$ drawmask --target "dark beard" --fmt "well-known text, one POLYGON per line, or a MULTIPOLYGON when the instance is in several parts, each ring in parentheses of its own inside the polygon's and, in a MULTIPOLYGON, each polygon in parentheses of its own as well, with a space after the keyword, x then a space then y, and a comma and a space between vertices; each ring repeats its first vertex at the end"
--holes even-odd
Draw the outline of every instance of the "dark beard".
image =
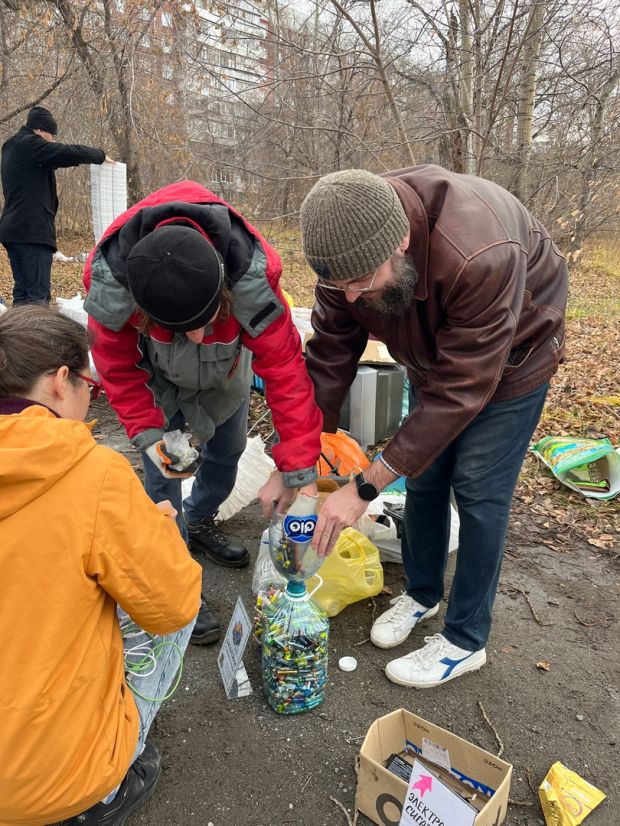
POLYGON ((394 259, 392 263, 393 275, 393 283, 385 287, 374 297, 361 296, 359 302, 364 310, 388 316, 404 316, 409 310, 413 300, 415 288, 418 278, 418 272, 413 261, 408 255, 394 259))

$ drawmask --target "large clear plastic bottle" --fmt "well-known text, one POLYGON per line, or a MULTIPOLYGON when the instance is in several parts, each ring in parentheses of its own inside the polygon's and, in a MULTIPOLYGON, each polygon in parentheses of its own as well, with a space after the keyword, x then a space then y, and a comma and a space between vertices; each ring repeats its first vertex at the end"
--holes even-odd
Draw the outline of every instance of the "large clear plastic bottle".
POLYGON ((280 592, 263 616, 262 660, 263 685, 268 702, 275 711, 282 714, 295 714, 315 708, 323 701, 327 679, 329 622, 325 613, 310 597, 303 582, 291 580, 284 591, 280 592))
POLYGON ((316 526, 318 497, 299 493, 285 515, 274 513, 269 530, 269 541, 271 558, 277 571, 288 580, 304 581, 312 576, 323 562, 312 547, 311 540, 316 526))
POLYGON ((262 653, 263 686, 269 703, 276 712, 283 714, 295 714, 315 708, 323 701, 327 677, 329 622, 326 614, 311 598, 304 581, 315 573, 323 561, 310 545, 316 524, 317 498, 299 494, 285 516, 274 514, 269 533, 270 554, 277 571, 288 580, 286 588, 271 599, 268 608, 263 614, 262 653))

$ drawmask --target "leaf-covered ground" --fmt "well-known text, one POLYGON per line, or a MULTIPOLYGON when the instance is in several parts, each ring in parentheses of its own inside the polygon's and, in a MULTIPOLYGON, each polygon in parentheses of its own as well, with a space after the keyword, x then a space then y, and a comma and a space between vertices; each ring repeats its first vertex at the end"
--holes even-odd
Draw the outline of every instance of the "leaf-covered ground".
MULTIPOLYGON (((620 246, 607 243, 589 247, 571 269, 566 362, 556 374, 535 439, 547 435, 608 436, 616 446, 620 442, 620 246)), ((535 534, 540 541, 559 552, 576 540, 585 540, 597 551, 620 557, 620 497, 608 502, 587 499, 563 486, 531 455, 527 455, 515 496, 513 526, 525 533, 535 534)), ((312 306, 313 276, 303 261, 297 235, 290 231, 276 231, 270 226, 263 229, 280 251, 284 265, 283 286, 298 306, 312 306)), ((53 268, 53 296, 71 297, 81 288, 81 262, 62 263, 55 261, 53 268)), ((4 249, 0 247, 0 296, 10 299, 12 280, 4 249)), ((90 242, 86 239, 74 238, 61 243, 61 251, 68 256, 87 250, 90 242)), ((253 403, 252 414, 256 420, 264 411, 258 397, 253 403)), ((271 425, 266 420, 259 429, 269 431, 271 425)))

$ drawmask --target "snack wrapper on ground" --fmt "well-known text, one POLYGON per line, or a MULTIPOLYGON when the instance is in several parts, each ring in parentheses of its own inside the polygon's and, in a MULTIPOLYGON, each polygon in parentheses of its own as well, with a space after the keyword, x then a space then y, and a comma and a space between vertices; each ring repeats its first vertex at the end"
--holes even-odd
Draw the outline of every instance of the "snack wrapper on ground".
POLYGON ((606 795, 575 773, 568 769, 560 762, 556 762, 551 767, 539 788, 539 796, 546 822, 546 826, 579 826, 589 813, 605 799, 606 795))
POLYGON ((568 487, 590 498, 611 499, 620 493, 620 450, 615 450, 609 439, 579 439, 571 437, 561 437, 547 436, 531 447, 532 452, 539 457, 559 481, 568 487))

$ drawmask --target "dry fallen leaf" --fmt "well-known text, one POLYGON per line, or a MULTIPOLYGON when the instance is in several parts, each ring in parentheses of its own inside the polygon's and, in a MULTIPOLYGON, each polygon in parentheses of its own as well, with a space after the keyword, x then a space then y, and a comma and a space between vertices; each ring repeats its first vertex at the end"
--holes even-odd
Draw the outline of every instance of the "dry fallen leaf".
POLYGON ((606 550, 608 546, 608 543, 599 539, 594 538, 590 538, 586 541, 591 545, 601 549, 606 550))
POLYGON ((546 671, 550 671, 551 667, 551 665, 549 661, 545 660, 542 660, 536 663, 536 667, 540 670, 546 671))

